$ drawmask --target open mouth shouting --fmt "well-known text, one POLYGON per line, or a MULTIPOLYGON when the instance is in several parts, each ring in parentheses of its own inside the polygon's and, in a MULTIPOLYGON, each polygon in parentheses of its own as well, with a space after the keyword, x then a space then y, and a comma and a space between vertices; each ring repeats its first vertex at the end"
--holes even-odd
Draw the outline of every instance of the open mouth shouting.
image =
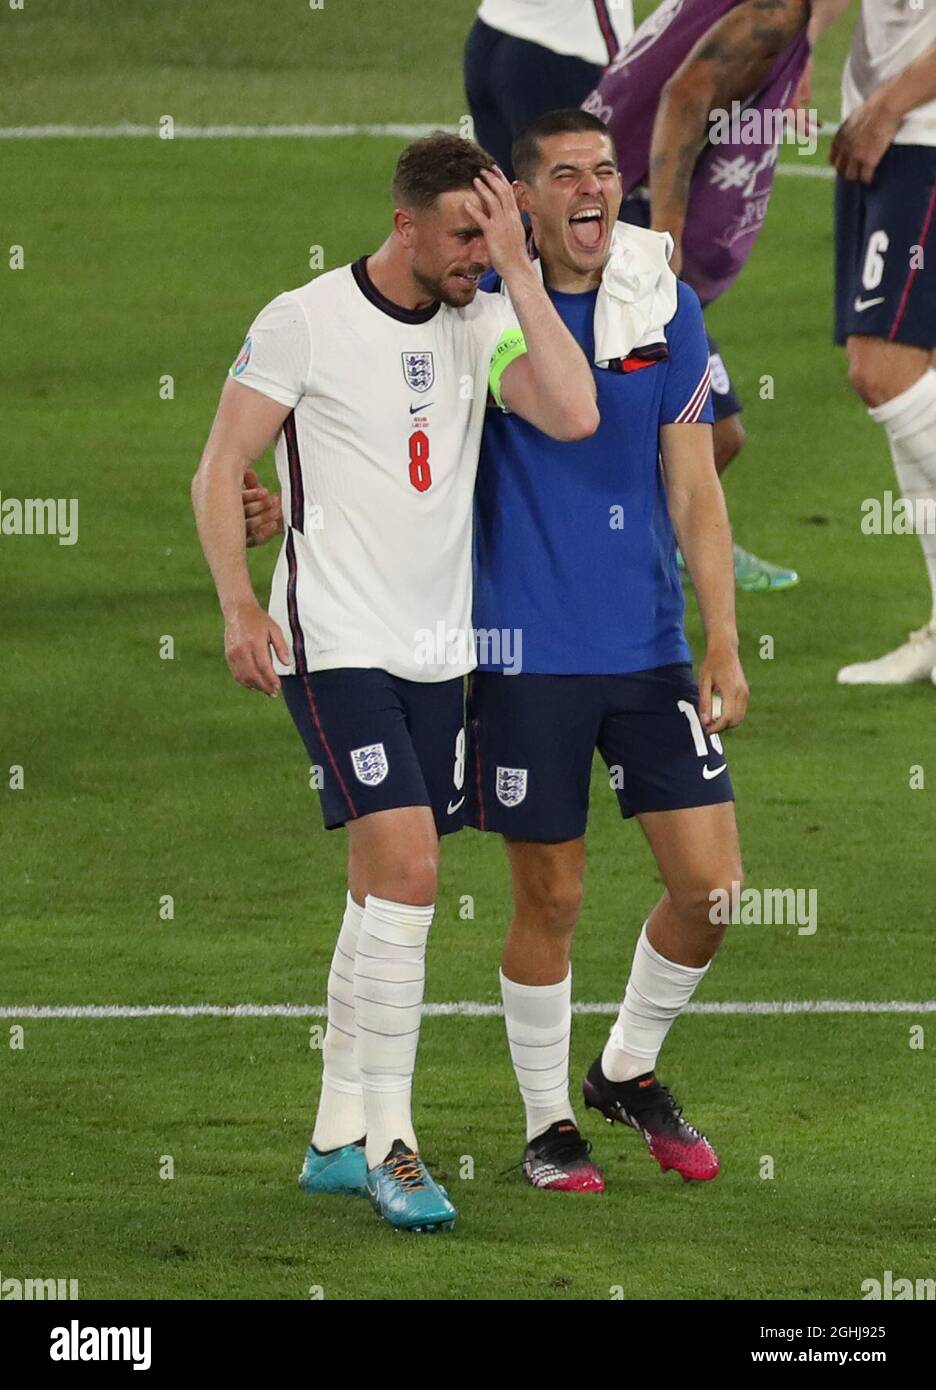
POLYGON ((567 219, 571 241, 576 249, 586 252, 595 252, 603 247, 607 228, 607 213, 601 201, 592 200, 573 211, 567 219))

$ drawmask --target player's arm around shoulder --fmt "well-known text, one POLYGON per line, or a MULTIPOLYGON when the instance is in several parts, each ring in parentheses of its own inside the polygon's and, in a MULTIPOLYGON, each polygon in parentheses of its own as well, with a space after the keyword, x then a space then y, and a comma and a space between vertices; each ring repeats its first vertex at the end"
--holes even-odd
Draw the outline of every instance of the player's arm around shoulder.
POLYGON ((288 660, 288 649, 279 627, 262 608, 254 593, 246 560, 246 537, 242 492, 245 479, 256 481, 251 468, 279 432, 292 408, 231 377, 224 385, 215 418, 192 484, 192 500, 200 541, 213 577, 225 623, 225 657, 232 674, 241 684, 269 695, 277 695, 280 685, 270 658, 271 645, 284 665, 288 660))
POLYGON ((741 723, 745 716, 749 692, 740 661, 735 605, 735 589, 731 531, 723 490, 715 467, 712 434, 708 350, 698 298, 690 288, 680 283, 678 313, 666 330, 671 353, 660 424, 659 441, 668 506, 675 533, 694 587, 706 635, 706 652, 699 671, 700 717, 707 732, 716 733, 741 723), (713 707, 713 696, 719 695, 722 708, 713 707))

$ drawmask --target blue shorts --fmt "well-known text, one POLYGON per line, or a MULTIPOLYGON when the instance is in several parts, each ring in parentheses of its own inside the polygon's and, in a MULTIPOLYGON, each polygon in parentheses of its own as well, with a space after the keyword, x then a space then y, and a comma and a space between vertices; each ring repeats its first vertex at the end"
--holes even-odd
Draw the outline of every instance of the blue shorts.
MULTIPOLYGON (((718 344, 711 335, 707 334, 711 374, 711 400, 716 423, 742 412, 742 404, 721 355, 718 344)), ((646 197, 631 195, 623 200, 618 219, 633 225, 650 227, 650 204, 646 197)))
POLYGON ((412 682, 378 669, 344 668, 282 678, 283 693, 290 713, 305 744, 320 792, 325 827, 331 829, 377 811, 414 806, 431 806, 440 836, 463 827, 465 748, 463 682, 461 678, 435 683, 412 682))
POLYGON ((476 141, 494 158, 509 179, 514 179, 511 151, 513 137, 544 112, 567 107, 577 107, 600 81, 603 68, 573 56, 558 54, 539 44, 504 33, 477 19, 468 36, 464 57, 464 80, 476 141))
POLYGON ((867 335, 925 349, 936 348, 936 276, 927 262, 936 257, 936 147, 893 144, 882 158, 871 185, 837 176, 835 212, 836 242, 836 307, 835 342, 842 346, 849 335, 867 335))
POLYGON ((580 838, 586 831, 593 755, 596 747, 608 767, 624 818, 647 812, 682 809, 731 801, 734 796, 720 738, 704 734, 698 716, 698 690, 689 664, 676 664, 627 675, 558 676, 523 673, 476 672, 470 677, 468 700, 469 759, 466 824, 522 840, 557 842, 580 838))

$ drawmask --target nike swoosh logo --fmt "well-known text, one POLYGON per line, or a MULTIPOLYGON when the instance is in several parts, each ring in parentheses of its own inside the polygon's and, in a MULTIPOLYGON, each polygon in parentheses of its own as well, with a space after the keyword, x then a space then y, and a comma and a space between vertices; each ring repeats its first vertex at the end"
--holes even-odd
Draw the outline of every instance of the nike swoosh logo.
POLYGON ((856 312, 862 312, 866 309, 884 302, 885 296, 879 297, 867 300, 856 298, 854 302, 854 308, 856 312))
POLYGON ((719 775, 726 769, 727 765, 728 764, 724 763, 716 769, 710 769, 706 766, 703 766, 702 772, 703 776, 707 781, 719 775))
POLYGON ((464 794, 461 799, 453 805, 451 801, 448 806, 448 814, 452 815, 461 807, 465 800, 464 794))
POLYGON ((421 403, 415 406, 411 405, 409 407, 410 414, 412 415, 427 409, 434 403, 432 401, 424 404, 421 403))

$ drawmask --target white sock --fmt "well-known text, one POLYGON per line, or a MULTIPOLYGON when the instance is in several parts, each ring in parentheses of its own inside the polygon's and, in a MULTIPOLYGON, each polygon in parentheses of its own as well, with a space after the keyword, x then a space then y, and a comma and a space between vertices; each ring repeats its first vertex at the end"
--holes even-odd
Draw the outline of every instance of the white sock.
POLYGON ((323 1047, 323 1069, 321 1091, 311 1143, 322 1152, 360 1140, 365 1134, 364 1105, 356 1055, 356 1033, 354 1017, 353 984, 354 962, 360 925, 364 912, 348 892, 344 917, 335 949, 328 978, 327 1016, 328 1020, 323 1047))
POLYGON ((602 1071, 609 1080, 623 1082, 653 1070, 658 1056, 671 1025, 685 1008, 709 967, 693 968, 669 961, 657 952, 649 942, 645 923, 637 943, 631 972, 623 1002, 602 1055, 602 1071))
MULTIPOLYGON (((915 504, 929 499, 936 511, 936 369, 929 367, 914 385, 883 405, 869 409, 869 415, 885 427, 895 469, 903 497, 915 504)), ((917 531, 923 551, 932 591, 932 622, 936 625, 936 529, 917 531)))
POLYGON ((385 1159, 395 1139, 401 1139, 415 1151, 417 1146, 411 1115, 412 1083, 419 1037, 424 986, 426 943, 435 907, 398 904, 368 894, 358 939, 354 971, 355 1018, 357 1033, 357 1054, 366 1118, 366 1156, 368 1167, 375 1167, 385 1159))
POLYGON ((545 986, 529 986, 513 982, 500 971, 500 979, 509 1047, 518 1083, 526 1110, 526 1136, 528 1141, 541 1134, 555 1122, 574 1118, 568 1090, 570 1036, 571 1030, 571 966, 565 979, 558 983, 545 986))

